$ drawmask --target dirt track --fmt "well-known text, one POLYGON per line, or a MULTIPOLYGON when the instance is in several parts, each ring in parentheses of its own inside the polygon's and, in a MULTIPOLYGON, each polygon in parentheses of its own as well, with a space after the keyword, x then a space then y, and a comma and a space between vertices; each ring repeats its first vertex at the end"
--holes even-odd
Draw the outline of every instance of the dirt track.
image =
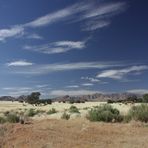
POLYGON ((137 124, 120 124, 90 123, 89 121, 80 119, 71 120, 67 121, 63 120, 56 120, 51 119, 47 120, 37 121, 27 125, 15 124, 11 124, 1 125, 0 138, 1 148, 148 148, 148 143, 147 141, 148 137, 148 127, 137 124))

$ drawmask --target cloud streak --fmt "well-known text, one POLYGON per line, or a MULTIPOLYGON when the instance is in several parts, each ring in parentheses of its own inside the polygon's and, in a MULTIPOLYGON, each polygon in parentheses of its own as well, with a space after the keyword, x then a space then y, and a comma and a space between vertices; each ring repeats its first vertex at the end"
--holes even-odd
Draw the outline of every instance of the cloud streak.
POLYGON ((78 70, 95 69, 102 69, 112 67, 121 66, 121 64, 120 63, 108 62, 77 62, 73 63, 66 63, 58 64, 60 63, 48 64, 43 64, 39 65, 35 64, 26 66, 24 66, 28 64, 22 63, 11 63, 7 64, 8 68, 10 69, 7 69, 13 73, 22 74, 38 75, 43 74, 47 74, 52 72, 67 71, 78 70), (11 68, 13 65, 13 69, 11 68), (15 65, 15 69, 14 67, 15 65))
POLYGON ((17 67, 18 66, 22 67, 23 66, 32 66, 33 64, 33 63, 25 61, 26 60, 18 60, 20 61, 15 61, 5 64, 9 67, 16 66, 17 67))
POLYGON ((91 83, 85 83, 83 84, 82 85, 82 86, 86 86, 87 87, 95 85, 91 83))
POLYGON ((126 92, 130 93, 139 94, 143 94, 141 95, 148 93, 148 89, 131 89, 133 90, 129 90, 126 92))
POLYGON ((115 70, 114 69, 112 70, 106 70, 97 75, 97 78, 106 78, 117 79, 121 79, 126 76, 126 75, 131 74, 134 72, 140 72, 146 70, 148 70, 148 66, 144 65, 140 65, 142 66, 133 66, 128 68, 115 70))
POLYGON ((89 77, 81 77, 82 80, 87 80, 93 83, 96 82, 100 82, 100 80, 95 78, 89 77))
MULTIPOLYGON (((121 2, 108 3, 102 2, 104 3, 100 2, 97 4, 92 3, 94 2, 80 2, 82 3, 77 3, 67 7, 45 15, 35 19, 31 21, 24 24, 20 24, 10 27, 12 28, 6 29, 0 29, 0 41, 2 41, 6 39, 11 37, 15 37, 19 35, 23 35, 24 32, 28 29, 33 28, 44 27, 48 25, 62 21, 71 21, 77 23, 75 22, 80 22, 87 25, 81 26, 84 28, 81 30, 86 31, 91 31, 103 28, 107 26, 111 23, 110 19, 116 14, 118 14, 124 10, 125 10, 126 4, 127 3, 121 2)), ((37 39, 38 39, 41 37, 34 35, 30 35, 30 37, 32 36, 32 38, 37 39)))
POLYGON ((24 28, 20 26, 15 26, 13 27, 9 28, 11 29, 1 29, 0 32, 0 41, 6 41, 4 40, 8 38, 20 36, 24 34, 24 28))
POLYGON ((66 86, 66 88, 79 88, 79 85, 68 85, 70 86, 66 86))
POLYGON ((57 41, 59 42, 55 42, 51 43, 38 46, 30 46, 28 45, 24 46, 24 49, 32 51, 34 51, 46 54, 54 54, 63 53, 67 52, 71 50, 79 50, 85 48, 86 44, 85 46, 86 41, 57 41))

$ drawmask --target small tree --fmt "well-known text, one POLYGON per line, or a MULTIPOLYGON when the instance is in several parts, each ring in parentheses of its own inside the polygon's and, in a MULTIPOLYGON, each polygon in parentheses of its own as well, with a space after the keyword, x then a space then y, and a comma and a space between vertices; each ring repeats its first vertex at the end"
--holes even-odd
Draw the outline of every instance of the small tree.
POLYGON ((27 97, 27 102, 30 104, 38 104, 39 102, 39 98, 41 94, 39 93, 41 92, 32 92, 34 93, 30 93, 32 94, 27 97))
POLYGON ((127 99, 127 101, 136 102, 138 101, 138 99, 136 95, 131 95, 133 96, 129 96, 127 99))
POLYGON ((148 103, 148 94, 144 94, 143 97, 143 102, 148 103))

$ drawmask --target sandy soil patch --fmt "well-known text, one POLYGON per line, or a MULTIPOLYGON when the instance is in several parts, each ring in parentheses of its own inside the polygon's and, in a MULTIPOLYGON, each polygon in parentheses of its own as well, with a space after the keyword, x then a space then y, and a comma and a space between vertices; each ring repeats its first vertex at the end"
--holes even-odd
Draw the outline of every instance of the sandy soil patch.
POLYGON ((148 127, 140 124, 139 125, 135 124, 116 124, 118 123, 113 124, 109 123, 110 124, 102 123, 93 123, 83 119, 79 118, 80 119, 68 120, 70 121, 63 120, 47 119, 49 120, 33 121, 30 125, 13 124, 9 124, 1 126, 0 129, 5 128, 5 132, 0 137, 0 144, 2 148, 71 148, 127 148, 148 148, 147 138, 148 140, 148 127))

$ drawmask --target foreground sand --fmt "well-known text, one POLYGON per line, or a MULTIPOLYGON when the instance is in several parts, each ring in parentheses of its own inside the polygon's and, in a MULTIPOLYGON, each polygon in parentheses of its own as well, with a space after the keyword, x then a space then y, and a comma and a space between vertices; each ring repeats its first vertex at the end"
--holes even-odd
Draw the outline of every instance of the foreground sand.
POLYGON ((32 121, 32 123, 27 125, 27 124, 23 125, 19 124, 9 124, 1 125, 0 130, 1 128, 0 137, 0 147, 3 148, 148 148, 148 143, 147 141, 148 137, 148 126, 136 123, 123 124, 99 123, 92 123, 85 119, 76 119, 67 121, 63 120, 47 119, 49 120, 32 121), (2 133, 2 129, 4 129, 3 131, 2 133))

